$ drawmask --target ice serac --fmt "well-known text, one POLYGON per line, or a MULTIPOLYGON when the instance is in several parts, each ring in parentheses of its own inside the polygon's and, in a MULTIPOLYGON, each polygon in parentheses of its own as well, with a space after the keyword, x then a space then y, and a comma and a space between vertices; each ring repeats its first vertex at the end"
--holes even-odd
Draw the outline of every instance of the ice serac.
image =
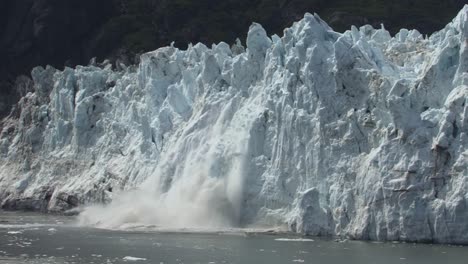
POLYGON ((427 38, 414 30, 402 30, 393 38, 384 28, 356 27, 342 34, 335 32, 316 15, 308 14, 280 36, 269 37, 259 24, 251 25, 245 50, 239 43, 232 46, 222 43, 208 47, 198 44, 183 50, 167 47, 142 55, 140 64, 115 72, 107 65, 70 68, 60 71, 50 68, 37 68, 32 72, 35 91, 24 97, 4 122, 0 145, 0 198, 3 208, 60 211, 82 205, 105 204, 86 207, 80 217, 82 223, 114 228, 136 225, 152 225, 175 228, 185 227, 206 228, 261 226, 286 226, 292 231, 312 235, 344 236, 359 239, 457 243, 468 243, 468 5, 442 30, 427 38))

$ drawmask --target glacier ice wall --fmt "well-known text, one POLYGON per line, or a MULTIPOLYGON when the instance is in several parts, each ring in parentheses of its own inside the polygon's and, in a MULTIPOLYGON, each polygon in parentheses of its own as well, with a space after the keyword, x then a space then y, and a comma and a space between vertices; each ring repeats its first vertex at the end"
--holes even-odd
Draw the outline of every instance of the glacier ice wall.
POLYGON ((385 30, 366 26, 340 34, 335 32, 316 15, 309 14, 284 32, 284 37, 268 37, 261 25, 253 24, 249 31, 246 50, 238 44, 231 47, 223 42, 208 48, 200 43, 183 50, 167 47, 142 55, 140 64, 115 72, 108 66, 89 66, 59 71, 50 67, 33 69, 34 92, 24 97, 4 122, 0 142, 0 199, 3 208, 63 211, 80 205, 105 204, 87 207, 81 215, 83 223, 107 227, 121 227, 127 224, 140 224, 173 227, 207 227, 286 226, 293 231, 306 234, 343 236, 359 239, 468 243, 468 6, 444 29, 426 38, 414 30, 401 30, 394 38, 385 30))

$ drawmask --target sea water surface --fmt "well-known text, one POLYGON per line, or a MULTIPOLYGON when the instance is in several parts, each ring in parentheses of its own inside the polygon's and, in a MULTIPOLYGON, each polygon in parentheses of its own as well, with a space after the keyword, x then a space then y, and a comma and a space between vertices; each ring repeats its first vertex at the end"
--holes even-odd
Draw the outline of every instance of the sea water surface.
POLYGON ((239 231, 203 233, 141 231, 118 231, 79 227, 75 225, 73 217, 55 216, 26 213, 0 212, 0 263, 75 263, 79 264, 108 263, 222 263, 257 263, 274 264, 285 263, 370 264, 405 264, 441 264, 468 264, 468 248, 458 246, 393 243, 376 243, 353 241, 340 241, 312 238, 304 238, 286 234, 271 234, 239 231))

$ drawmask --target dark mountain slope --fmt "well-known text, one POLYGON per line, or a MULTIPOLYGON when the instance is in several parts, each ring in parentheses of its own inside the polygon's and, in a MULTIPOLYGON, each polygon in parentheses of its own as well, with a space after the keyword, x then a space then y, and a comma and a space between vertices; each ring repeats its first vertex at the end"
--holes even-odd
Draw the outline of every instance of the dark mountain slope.
POLYGON ((103 0, 98 1, 92 0, 0 0, 0 58, 2 62, 0 66, 0 117, 8 111, 11 104, 17 101, 19 93, 11 88, 17 76, 21 74, 28 74, 34 66, 48 64, 58 67, 68 64, 73 65, 87 63, 87 59, 96 55, 95 51, 89 48, 90 42, 99 31, 103 23, 109 19, 111 14, 116 13, 108 8, 113 6, 111 1, 103 0))

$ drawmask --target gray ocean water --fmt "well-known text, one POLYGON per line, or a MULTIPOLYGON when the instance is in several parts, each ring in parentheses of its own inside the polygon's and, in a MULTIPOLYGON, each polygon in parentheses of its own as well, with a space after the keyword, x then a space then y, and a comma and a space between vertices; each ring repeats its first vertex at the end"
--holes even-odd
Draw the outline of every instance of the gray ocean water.
POLYGON ((398 243, 375 243, 352 241, 338 241, 313 238, 303 238, 285 234, 244 233, 239 231, 230 233, 192 233, 141 231, 119 231, 85 228, 74 225, 72 217, 55 216, 26 213, 0 212, 0 263, 75 263, 79 264, 108 263, 210 263, 266 263, 277 264, 282 263, 373 264, 419 264, 447 264, 468 264, 468 248, 459 246, 429 245, 398 243))

